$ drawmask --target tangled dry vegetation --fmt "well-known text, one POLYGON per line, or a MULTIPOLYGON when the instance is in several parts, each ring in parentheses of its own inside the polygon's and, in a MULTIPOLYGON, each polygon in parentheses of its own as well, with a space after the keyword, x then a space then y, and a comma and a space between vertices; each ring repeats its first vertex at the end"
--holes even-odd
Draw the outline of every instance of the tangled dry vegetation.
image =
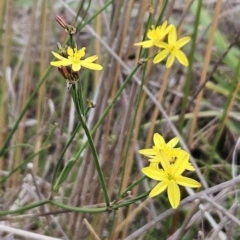
MULTIPOLYGON (((240 181, 239 173, 240 95, 240 50, 239 46, 240 38, 240 0, 207 0, 164 0, 142 1, 138 0, 84 1, 63 0, 53 1, 1 0, 0 5, 1 46, 0 124, 0 173, 1 181, 0 216, 0 239, 56 239, 170 239, 204 239, 240 239, 239 200, 238 188, 240 181), (50 67, 51 51, 57 51, 57 42, 66 43, 68 35, 55 20, 54 15, 59 15, 75 26, 88 23, 73 36, 79 48, 87 46, 89 55, 99 55, 97 62, 103 66, 101 73, 80 69, 83 97, 92 101, 96 106, 88 111, 86 122, 92 135, 111 205, 107 209, 92 154, 85 132, 80 127, 70 92, 65 81, 55 68, 50 67), (196 171, 187 175, 201 182, 202 187, 195 192, 187 188, 181 188, 182 200, 176 211, 169 204, 166 192, 154 198, 147 197, 149 191, 157 183, 147 178, 128 189, 129 186, 143 177, 142 168, 148 164, 147 158, 138 153, 138 149, 152 147, 152 137, 157 131, 168 141, 176 136, 180 138, 180 147, 189 152, 196 171), (185 67, 176 62, 171 69, 166 69, 164 61, 156 65, 150 60, 145 62, 147 55, 141 59, 142 64, 130 79, 117 99, 112 101, 139 61, 140 48, 132 45, 142 40, 147 30, 147 22, 156 23, 158 19, 167 20, 177 26, 179 36, 191 36, 192 40, 184 49, 189 61, 189 66, 185 67), (53 180, 72 158, 75 164, 57 192, 53 192, 53 180)), ((148 56, 153 56, 153 49, 149 49, 148 56)))

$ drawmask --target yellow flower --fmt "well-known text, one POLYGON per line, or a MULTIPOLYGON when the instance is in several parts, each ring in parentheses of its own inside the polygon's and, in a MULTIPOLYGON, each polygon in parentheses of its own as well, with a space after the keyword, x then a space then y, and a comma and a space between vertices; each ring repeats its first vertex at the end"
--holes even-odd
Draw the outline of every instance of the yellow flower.
MULTIPOLYGON (((174 152, 175 152, 175 155, 170 156, 168 153, 167 155, 165 151, 163 151, 166 156, 168 159, 170 163, 175 163, 177 159, 183 159, 181 158, 185 155, 188 155, 188 159, 189 158, 189 154, 183 150, 182 149, 173 149, 169 152, 172 154, 174 154, 174 152), (173 150, 177 150, 175 151, 173 150)), ((159 167, 159 163, 162 164, 162 158, 160 157, 156 157, 149 159, 150 165, 159 167), (156 164, 158 165, 154 165, 154 163, 156 164)), ((188 162, 186 166, 186 170, 193 171, 195 171, 195 169, 189 161, 188 162)))
POLYGON ((155 45, 157 45, 163 41, 164 37, 168 34, 170 30, 173 25, 169 24, 171 25, 167 26, 167 21, 165 21, 162 25, 155 28, 155 26, 151 26, 152 29, 149 29, 147 35, 147 36, 150 40, 143 41, 143 42, 136 43, 133 45, 138 46, 142 46, 144 48, 149 48, 155 45))
POLYGON ((163 49, 157 54, 153 60, 153 63, 156 64, 160 62, 166 57, 169 55, 168 60, 167 58, 166 68, 170 68, 174 62, 175 56, 181 64, 185 66, 188 66, 188 60, 186 56, 180 49, 182 47, 187 43, 190 41, 190 37, 185 37, 178 40, 177 39, 176 28, 174 25, 170 30, 168 36, 168 43, 162 42, 158 43, 157 46, 163 49))
POLYGON ((180 200, 180 190, 178 185, 186 186, 187 187, 196 188, 201 187, 201 184, 195 180, 181 175, 185 170, 188 163, 189 155, 187 154, 183 155, 175 161, 174 165, 170 163, 167 156, 161 151, 161 162, 163 169, 158 168, 149 166, 142 169, 143 173, 150 178, 155 180, 160 181, 151 191, 149 195, 151 198, 161 193, 167 188, 168 198, 172 208, 177 208, 179 204, 180 200))
MULTIPOLYGON (((172 139, 167 143, 165 143, 165 141, 163 137, 160 134, 156 133, 155 133, 153 137, 154 146, 150 149, 145 149, 139 150, 139 153, 151 158, 154 157, 158 157, 161 151, 164 150, 170 153, 172 149, 176 146, 179 141, 179 139, 180 138, 176 137, 172 139)), ((178 149, 180 149, 179 147, 178 149)))
POLYGON ((68 58, 66 58, 57 53, 56 53, 52 51, 52 54, 60 61, 54 61, 50 62, 51 65, 56 67, 67 66, 71 65, 73 71, 78 71, 83 67, 93 70, 102 70, 102 66, 92 62, 94 61, 99 57, 95 55, 82 60, 81 59, 85 54, 85 50, 86 48, 84 47, 79 50, 77 50, 77 47, 73 49, 70 47, 68 47, 67 50, 68 58))
MULTIPOLYGON (((153 137, 154 146, 152 148, 139 150, 139 153, 144 155, 148 157, 150 162, 153 163, 161 163, 161 152, 163 152, 167 156, 170 163, 174 163, 178 158, 182 158, 182 155, 189 154, 183 150, 179 148, 174 148, 178 143, 180 138, 176 137, 172 139, 167 143, 166 143, 164 139, 160 134, 156 133, 155 133, 153 137)), ((192 171, 196 170, 195 169, 191 164, 189 161, 186 167, 186 170, 192 171)))

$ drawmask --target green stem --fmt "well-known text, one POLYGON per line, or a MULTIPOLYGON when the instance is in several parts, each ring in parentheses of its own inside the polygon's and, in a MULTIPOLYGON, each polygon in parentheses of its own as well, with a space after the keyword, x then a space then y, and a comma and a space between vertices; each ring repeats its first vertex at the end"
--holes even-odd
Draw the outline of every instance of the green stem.
POLYGON ((6 211, 0 211, 0 216, 3 216, 12 214, 16 214, 21 213, 30 209, 32 209, 43 205, 49 203, 49 200, 47 199, 43 199, 45 200, 42 200, 38 202, 30 204, 26 206, 20 207, 18 209, 6 211))
POLYGON ((71 34, 69 34, 69 39, 71 48, 74 49, 75 47, 74 40, 73 39, 73 35, 71 34))
POLYGON ((169 0, 165 0, 163 4, 161 12, 156 22, 156 25, 159 25, 162 20, 163 15, 166 9, 166 8, 168 1, 169 0))
MULTIPOLYGON (((93 143, 91 135, 92 136, 93 135, 100 125, 105 118, 109 111, 120 95, 132 78, 135 72, 136 72, 140 65, 137 65, 130 74, 115 95, 113 99, 106 108, 102 115, 99 119, 90 133, 86 125, 82 115, 79 116, 81 122, 84 123, 83 127, 87 135, 88 140, 93 154, 95 165, 99 175, 101 185, 104 192, 105 200, 107 204, 108 207, 109 205, 109 201, 106 188, 105 182, 103 178, 102 172, 99 163, 98 158, 95 147, 93 143)), ((78 159, 83 150, 86 148, 88 142, 86 141, 83 145, 81 149, 77 152, 76 157, 76 159, 78 159)))
POLYGON ((91 5, 91 0, 86 1, 88 2, 88 6, 87 7, 84 11, 84 13, 82 17, 82 20, 83 22, 86 16, 89 11, 89 9, 91 5))
POLYGON ((97 153, 93 140, 91 136, 91 134, 87 126, 85 121, 85 117, 81 114, 78 116, 85 132, 88 140, 88 142, 90 146, 94 161, 95 166, 98 173, 99 180, 100 180, 101 187, 103 191, 104 196, 107 207, 111 204, 110 203, 107 191, 106 184, 104 179, 103 174, 101 170, 97 153))
POLYGON ((107 207, 97 208, 83 208, 75 207, 64 204, 51 200, 50 203, 63 209, 64 209, 75 212, 92 213, 98 213, 107 212, 108 210, 108 208, 107 207))
POLYGON ((78 32, 82 29, 93 20, 103 11, 112 3, 116 0, 112 0, 110 1, 104 5, 101 9, 98 10, 100 11, 98 11, 90 18, 85 22, 82 24, 81 22, 77 27, 77 32, 78 32))
POLYGON ((76 15, 75 18, 74 22, 76 26, 76 22, 78 17, 84 9, 83 9, 85 1, 84 0, 82 1, 81 2, 76 15))
POLYGON ((127 206, 140 200, 147 197, 149 194, 151 190, 148 190, 150 191, 144 193, 140 195, 135 198, 128 200, 118 204, 111 206, 112 209, 116 209, 127 206))
MULTIPOLYGON (((140 65, 137 65, 130 74, 127 78, 123 84, 119 89, 112 100, 106 108, 96 124, 95 125, 91 131, 91 135, 93 135, 96 131, 105 118, 108 113, 120 95, 132 78, 135 72, 136 72, 140 65)), ((80 150, 77 152, 76 157, 77 158, 79 157, 82 152, 86 147, 88 142, 86 141, 82 146, 80 150)))
POLYGON ((84 113, 84 109, 82 109, 83 103, 82 105, 82 100, 78 93, 77 89, 76 84, 73 84, 71 89, 71 93, 75 107, 77 114, 80 115, 84 113))
POLYGON ((110 203, 107 191, 106 185, 101 168, 99 162, 99 160, 97 152, 92 138, 88 128, 85 121, 85 116, 83 116, 84 112, 85 111, 81 109, 81 106, 83 106, 82 99, 82 94, 80 93, 81 97, 77 91, 77 88, 74 83, 73 87, 72 85, 72 90, 71 92, 72 96, 75 106, 76 111, 78 115, 78 117, 85 132, 93 155, 94 162, 98 175, 103 192, 106 204, 108 207, 110 204, 110 203))
POLYGON ((53 200, 45 199, 35 203, 30 204, 26 206, 20 207, 18 209, 6 211, 0 211, 0 216, 3 216, 17 214, 22 213, 28 210, 47 204, 51 204, 61 208, 67 210, 74 212, 93 213, 101 213, 111 211, 115 209, 116 209, 127 206, 140 200, 148 196, 150 191, 149 189, 149 191, 144 193, 140 195, 135 198, 122 202, 118 204, 107 207, 86 208, 83 208, 75 207, 58 202, 53 200))
POLYGON ((77 93, 77 88, 75 88, 76 94, 78 97, 79 101, 79 105, 81 112, 85 118, 86 115, 85 114, 84 106, 83 93, 82 86, 80 80, 79 81, 78 87, 79 91, 77 93))
POLYGON ((188 70, 186 78, 186 82, 184 86, 184 90, 183 91, 184 93, 182 101, 181 109, 181 113, 179 117, 179 129, 180 133, 182 132, 183 128, 184 120, 184 116, 186 111, 186 107, 188 103, 188 98, 190 90, 190 88, 192 80, 193 65, 195 52, 196 47, 196 43, 198 31, 198 29, 200 18, 201 8, 202 4, 202 0, 199 0, 195 19, 194 24, 194 30, 192 40, 192 44, 190 52, 189 63, 188 70))
POLYGON ((129 186, 125 191, 118 196, 117 200, 122 198, 126 197, 128 191, 132 190, 132 188, 133 188, 145 179, 146 179, 146 176, 144 176, 142 177, 129 186))

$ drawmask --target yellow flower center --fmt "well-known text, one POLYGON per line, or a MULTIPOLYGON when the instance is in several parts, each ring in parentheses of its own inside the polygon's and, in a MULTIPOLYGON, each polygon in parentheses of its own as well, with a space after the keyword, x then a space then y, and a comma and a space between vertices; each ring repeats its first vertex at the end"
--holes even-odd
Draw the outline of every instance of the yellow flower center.
POLYGON ((74 53, 72 57, 70 56, 68 57, 70 61, 71 60, 73 63, 79 63, 80 59, 78 55, 75 53, 74 53))
POLYGON ((167 173, 167 179, 170 181, 175 181, 175 180, 174 176, 170 173, 167 173))
POLYGON ((172 52, 175 50, 175 46, 173 45, 169 45, 168 48, 169 51, 172 52))
POLYGON ((178 159, 177 156, 171 156, 170 163, 176 163, 174 162, 178 159))

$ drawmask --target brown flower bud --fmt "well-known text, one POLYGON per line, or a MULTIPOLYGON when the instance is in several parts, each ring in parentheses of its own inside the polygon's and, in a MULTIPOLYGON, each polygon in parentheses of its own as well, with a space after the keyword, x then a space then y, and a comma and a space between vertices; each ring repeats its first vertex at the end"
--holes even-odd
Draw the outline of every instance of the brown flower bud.
POLYGON ((56 15, 55 18, 58 23, 65 29, 65 31, 72 35, 76 33, 76 28, 73 26, 67 23, 65 19, 60 16, 56 15))
POLYGON ((79 79, 79 73, 77 72, 72 71, 71 67, 67 66, 62 66, 57 68, 59 72, 63 77, 66 80, 67 84, 67 88, 70 89, 72 85, 76 83, 79 79))
POLYGON ((64 79, 68 80, 70 76, 70 75, 66 67, 62 66, 60 67, 58 67, 59 74, 60 73, 63 77, 64 79))
POLYGON ((56 15, 55 18, 58 23, 65 29, 66 29, 68 25, 65 20, 65 19, 61 17, 58 15, 56 15))

